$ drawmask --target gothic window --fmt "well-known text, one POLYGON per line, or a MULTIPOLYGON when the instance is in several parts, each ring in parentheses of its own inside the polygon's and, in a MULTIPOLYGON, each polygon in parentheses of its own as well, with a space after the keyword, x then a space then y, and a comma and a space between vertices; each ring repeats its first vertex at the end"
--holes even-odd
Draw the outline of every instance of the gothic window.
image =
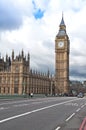
POLYGON ((18 94, 18 86, 14 86, 14 94, 18 94))
POLYGON ((18 77, 16 77, 14 81, 14 84, 18 84, 18 77))
POLYGON ((3 93, 5 93, 5 86, 3 89, 3 93))
POLYGON ((7 81, 7 83, 10 83, 10 78, 8 78, 7 81))
POLYGON ((1 92, 1 86, 0 88, 0 94, 1 92))
POLYGON ((16 73, 17 72, 19 72, 19 67, 17 65, 15 68, 16 73))
POLYGON ((0 76, 0 84, 2 82, 2 78, 0 76))
POLYGON ((8 87, 8 93, 10 93, 10 87, 8 87))

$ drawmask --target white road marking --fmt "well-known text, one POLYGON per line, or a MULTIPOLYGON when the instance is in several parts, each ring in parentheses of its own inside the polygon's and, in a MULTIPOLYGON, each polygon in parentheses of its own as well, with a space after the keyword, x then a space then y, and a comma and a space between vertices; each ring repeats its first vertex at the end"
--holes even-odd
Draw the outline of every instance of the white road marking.
POLYGON ((3 110, 4 108, 5 107, 0 107, 0 110, 3 110))
POLYGON ((75 114, 74 112, 73 114, 69 116, 66 120, 67 121, 69 121, 75 114))
POLYGON ((82 109, 79 108, 75 111, 78 112, 82 109))
POLYGON ((74 103, 74 106, 78 106, 78 103, 74 103))
POLYGON ((82 105, 81 108, 82 108, 86 105, 82 105))
POLYGON ((73 106, 78 106, 78 103, 68 103, 64 105, 73 106))
POLYGON ((9 107, 0 107, 0 111, 1 110, 9 109, 9 107))
POLYGON ((0 124, 1 123, 14 119, 27 115, 29 115, 29 114, 37 112, 43 110, 54 107, 54 106, 58 106, 66 103, 71 102, 75 100, 79 100, 78 99, 74 99, 74 100, 67 101, 55 104, 45 107, 34 110, 32 110, 32 111, 21 114, 10 117, 2 120, 0 120, 0 124))
POLYGON ((1 102, 0 107, 2 105, 9 104, 13 104, 18 103, 27 102, 27 100, 23 100, 21 101, 14 101, 2 103, 1 102))
MULTIPOLYGON (((10 104, 21 103, 25 102, 36 101, 36 99, 30 99, 32 100, 28 99, 25 99, 27 100, 17 101, 11 101, 10 103, 10 101, 3 103, 0 104, 1 107, 1 105, 10 104)), ((45 101, 42 99, 37 99, 37 102, 41 100, 43 100, 40 102, 51 102, 51 100, 58 101, 56 100, 58 99, 54 100, 54 99, 49 100, 48 98, 47 101, 45 101)))
POLYGON ((55 130, 59 130, 61 127, 60 126, 55 129, 55 130))

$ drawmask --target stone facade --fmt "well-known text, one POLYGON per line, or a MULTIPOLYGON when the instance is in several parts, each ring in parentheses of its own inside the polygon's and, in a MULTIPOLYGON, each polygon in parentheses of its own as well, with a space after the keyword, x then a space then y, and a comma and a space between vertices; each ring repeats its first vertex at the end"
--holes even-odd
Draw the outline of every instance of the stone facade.
POLYGON ((15 57, 14 55, 14 51, 12 51, 12 57, 8 57, 8 55, 6 55, 5 61, 4 58, 0 58, 0 94, 20 94, 18 95, 24 94, 28 94, 32 93, 37 94, 50 94, 51 92, 51 79, 49 75, 49 70, 46 74, 42 73, 38 73, 40 72, 30 70, 30 56, 28 52, 27 56, 24 56, 24 54, 23 49, 20 55, 19 53, 19 55, 15 57))

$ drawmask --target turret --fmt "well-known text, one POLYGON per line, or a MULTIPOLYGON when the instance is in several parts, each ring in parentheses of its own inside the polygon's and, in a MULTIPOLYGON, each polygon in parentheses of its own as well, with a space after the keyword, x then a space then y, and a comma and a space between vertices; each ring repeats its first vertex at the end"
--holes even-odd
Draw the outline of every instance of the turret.
POLYGON ((0 54, 0 60, 1 58, 1 52, 0 54))
POLYGON ((24 58, 24 52, 22 48, 21 56, 22 54, 22 58, 24 58))
POLYGON ((12 62, 14 59, 14 50, 12 50, 12 62))
POLYGON ((8 55, 6 53, 6 63, 8 60, 8 55))
POLYGON ((47 76, 49 77, 50 73, 48 68, 47 76))
POLYGON ((27 56, 28 62, 30 60, 30 56, 29 51, 27 56))

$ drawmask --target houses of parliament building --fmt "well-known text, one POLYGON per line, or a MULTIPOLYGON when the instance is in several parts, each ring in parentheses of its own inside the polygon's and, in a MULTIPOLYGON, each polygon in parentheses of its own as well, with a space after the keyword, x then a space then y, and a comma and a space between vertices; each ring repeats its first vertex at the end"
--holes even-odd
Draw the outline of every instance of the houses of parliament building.
POLYGON ((27 94, 34 92, 32 93, 37 93, 46 94, 50 93, 50 88, 51 84, 50 86, 51 81, 49 76, 49 72, 47 72, 47 74, 40 73, 35 71, 30 70, 30 59, 29 52, 25 58, 24 54, 23 49, 20 55, 19 53, 19 55, 15 57, 14 55, 14 51, 12 51, 12 56, 11 58, 6 55, 6 61, 3 60, 5 59, 0 59, 0 93, 2 94, 6 93, 4 94, 18 94, 20 95, 24 93, 27 94))
POLYGON ((46 73, 40 73, 36 71, 31 70, 30 67, 30 56, 28 52, 27 56, 24 55, 24 51, 22 49, 21 54, 20 54, 16 56, 13 49, 12 54, 10 58, 6 53, 6 57, 2 59, 0 55, 0 94, 8 94, 12 95, 16 94, 21 95, 25 93, 26 94, 34 93, 35 94, 52 94, 65 93, 69 93, 69 43, 70 45, 68 36, 66 32, 66 26, 64 22, 63 15, 59 27, 59 31, 55 38, 55 75, 54 77, 50 76, 49 69, 46 73))

